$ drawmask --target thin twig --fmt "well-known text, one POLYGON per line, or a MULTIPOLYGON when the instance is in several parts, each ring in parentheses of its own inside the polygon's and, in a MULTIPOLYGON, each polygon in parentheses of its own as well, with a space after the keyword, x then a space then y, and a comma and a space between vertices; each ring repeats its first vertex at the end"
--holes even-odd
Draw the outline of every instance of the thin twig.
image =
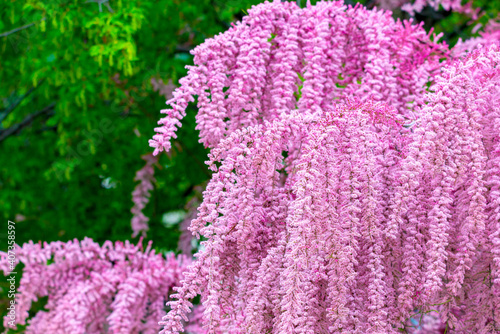
POLYGON ((50 115, 54 113, 51 113, 55 106, 54 102, 49 105, 41 110, 40 110, 25 117, 24 120, 4 130, 0 131, 0 142, 1 142, 11 135, 15 134, 20 131, 25 127, 32 123, 34 119, 44 114, 50 115))
MULTIPOLYGON (((24 29, 26 29, 36 24, 38 21, 37 22, 33 22, 28 24, 14 29, 10 31, 8 31, 4 33, 0 34, 0 37, 5 37, 11 34, 15 33, 24 29)), ((41 21, 45 20, 45 18, 43 18, 39 21, 41 21)))
POLYGON ((35 90, 43 83, 45 79, 40 80, 37 85, 38 86, 30 88, 25 94, 20 97, 14 102, 11 104, 5 109, 1 111, 0 112, 0 122, 2 122, 19 104, 35 90))

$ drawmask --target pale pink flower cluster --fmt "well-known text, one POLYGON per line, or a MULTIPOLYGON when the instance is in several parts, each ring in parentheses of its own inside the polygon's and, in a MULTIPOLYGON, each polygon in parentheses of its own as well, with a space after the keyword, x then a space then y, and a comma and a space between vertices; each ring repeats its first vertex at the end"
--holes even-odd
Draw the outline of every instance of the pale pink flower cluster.
POLYGON ((483 31, 479 32, 480 37, 475 37, 464 41, 460 38, 456 45, 452 48, 452 55, 456 57, 461 57, 474 50, 481 46, 488 47, 494 44, 499 45, 500 41, 500 23, 496 21, 492 20, 487 23, 483 31))
POLYGON ((488 49, 481 49, 446 67, 443 76, 438 77, 431 93, 427 95, 428 103, 422 109, 421 125, 415 128, 415 137, 409 148, 409 155, 402 163, 399 179, 402 183, 395 192, 392 216, 388 223, 391 237, 401 248, 394 247, 393 255, 395 259, 402 256, 402 276, 398 299, 400 309, 409 311, 417 305, 425 305, 430 309, 434 303, 442 304, 440 312, 443 321, 457 333, 489 333, 500 329, 500 190, 500 108, 499 66, 500 56, 498 46, 494 45, 488 49))
MULTIPOLYGON (((468 15, 473 19, 477 19, 480 8, 472 9, 472 1, 465 2, 467 4, 462 4, 463 0, 419 0, 411 1, 405 0, 407 1, 400 2, 401 9, 407 12, 412 16, 416 13, 420 13, 425 6, 430 6, 436 10, 439 10, 441 5, 445 11, 452 11, 462 13, 468 15)), ((381 2, 389 2, 395 5, 394 0, 381 0, 381 2)), ((386 5, 386 9, 391 9, 392 10, 397 7, 389 8, 386 5)))
POLYGON ((154 91, 165 97, 168 101, 169 100, 173 97, 172 93, 176 87, 177 86, 173 85, 172 81, 170 78, 167 84, 164 84, 162 80, 153 77, 150 81, 153 87, 154 91))
POLYGON ((195 194, 188 202, 185 207, 187 213, 185 217, 179 225, 179 227, 181 234, 179 238, 178 245, 178 249, 184 254, 188 255, 192 255, 192 246, 193 236, 189 228, 192 220, 196 218, 198 212, 197 209, 202 201, 200 200, 202 191, 204 190, 202 186, 197 186, 194 188, 195 194))
MULTIPOLYGON (((165 257, 155 253, 150 244, 144 250, 141 242, 137 245, 127 243, 106 241, 102 246, 87 238, 81 241, 56 242, 40 244, 28 243, 16 248, 16 263, 22 263, 24 267, 20 284, 17 290, 15 324, 27 324, 26 333, 76 334, 127 333, 157 333, 159 329, 158 320, 165 314, 164 305, 173 286, 177 285, 187 264, 191 263, 190 258, 182 256, 175 258, 172 254, 165 257), (44 309, 28 319, 32 303, 47 295, 48 301, 44 309)), ((0 269, 7 275, 11 272, 7 254, 0 251, 0 269)), ((4 326, 11 329, 10 318, 4 317, 4 326)))
POLYGON ((191 222, 190 230, 205 241, 169 305, 172 309, 162 320, 164 334, 181 332, 193 298, 201 294, 204 310, 203 320, 208 333, 397 333, 414 330, 408 325, 416 310, 427 316, 421 331, 445 328, 454 333, 491 333, 500 330, 500 129, 499 48, 495 45, 477 50, 462 59, 439 62, 439 58, 448 56, 446 46, 432 42, 419 26, 394 21, 384 12, 342 6, 341 1, 323 2, 301 9, 294 4, 276 1, 253 7, 241 23, 194 49, 195 63, 181 82, 151 144, 156 153, 170 148, 168 143, 185 112, 187 104, 198 95, 198 126, 202 143, 211 148, 208 165, 214 173, 206 189, 197 218, 191 222), (428 314, 436 308, 439 314, 428 314))
POLYGON ((400 8, 404 5, 409 3, 411 1, 409 0, 377 0, 376 2, 376 6, 381 9, 393 11, 400 8))
POLYGON ((205 237, 204 246, 170 304, 172 310, 164 319, 164 334, 182 331, 180 320, 190 308, 189 300, 201 292, 205 309, 204 318, 209 333, 292 333, 358 332, 363 333, 396 333, 405 327, 415 308, 427 311, 440 304, 440 320, 456 333, 491 332, 498 329, 500 318, 500 187, 500 134, 498 48, 493 47, 487 51, 481 50, 463 60, 450 65, 437 80, 419 113, 421 117, 410 133, 401 126, 402 117, 387 105, 348 102, 325 109, 321 115, 293 112, 281 120, 235 131, 220 143, 210 154, 210 166, 215 173, 205 192, 199 215, 190 228, 194 234, 205 237))
POLYGON ((131 210, 133 217, 131 221, 131 225, 133 233, 132 237, 135 237, 140 234, 144 237, 149 229, 149 225, 148 224, 149 218, 144 215, 142 211, 149 201, 150 193, 154 188, 152 183, 155 182, 154 173, 154 166, 157 162, 158 158, 150 154, 146 154, 141 158, 147 162, 144 167, 137 171, 134 181, 140 181, 132 193, 132 200, 134 204, 131 210))
POLYGON ((464 14, 470 17, 474 20, 478 18, 481 8, 472 8, 472 1, 468 1, 464 5, 462 0, 377 0, 376 4, 379 8, 392 11, 399 9, 408 13, 413 16, 417 13, 421 13, 425 7, 430 6, 435 10, 439 10, 441 5, 445 11, 452 11, 464 14))

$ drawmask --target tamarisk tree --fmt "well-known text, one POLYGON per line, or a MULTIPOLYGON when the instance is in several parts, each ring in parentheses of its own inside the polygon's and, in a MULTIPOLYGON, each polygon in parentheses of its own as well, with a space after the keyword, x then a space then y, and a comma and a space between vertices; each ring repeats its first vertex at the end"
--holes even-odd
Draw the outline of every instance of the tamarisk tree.
POLYGON ((422 315, 437 309, 438 325, 456 333, 492 333, 500 329, 500 173, 499 48, 495 45, 468 53, 462 58, 448 52, 448 47, 426 33, 421 26, 393 20, 388 12, 344 5, 339 1, 323 2, 301 9, 294 3, 275 1, 253 7, 240 23, 194 49, 194 65, 180 82, 150 143, 156 154, 170 149, 170 141, 185 114, 186 106, 197 98, 197 128, 200 132, 200 142, 211 149, 208 164, 213 172, 197 216, 189 227, 195 236, 205 238, 170 305, 171 311, 162 319, 163 334, 182 332, 182 320, 190 311, 192 299, 201 293, 204 310, 203 321, 209 333, 389 333, 414 332, 415 309, 422 315))

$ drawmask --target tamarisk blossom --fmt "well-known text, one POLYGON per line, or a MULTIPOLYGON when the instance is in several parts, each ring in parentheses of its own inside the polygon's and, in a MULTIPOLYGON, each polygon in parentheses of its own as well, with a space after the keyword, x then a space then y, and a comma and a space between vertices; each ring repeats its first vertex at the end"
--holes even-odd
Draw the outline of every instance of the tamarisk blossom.
POLYGON ((166 103, 172 108, 161 111, 167 116, 160 120, 150 145, 155 148, 154 155, 171 147, 170 141, 184 116, 188 103, 193 101, 196 94, 198 110, 196 117, 201 142, 207 147, 213 147, 235 130, 283 118, 297 108, 300 113, 321 113, 333 100, 356 97, 361 100, 383 101, 394 107, 410 121, 418 117, 413 114, 416 105, 421 105, 426 83, 439 73, 439 59, 448 55, 446 44, 437 43, 440 35, 432 37, 419 25, 412 25, 410 21, 394 21, 389 11, 368 10, 362 6, 345 6, 342 1, 320 2, 314 6, 300 8, 293 2, 274 2, 254 6, 243 19, 224 33, 207 40, 192 51, 195 66, 188 66, 188 75, 180 80, 180 87, 175 90, 172 98, 166 103))
POLYGON ((430 6, 436 11, 440 9, 441 5, 445 11, 452 11, 468 15, 473 19, 477 19, 480 8, 472 9, 472 1, 469 1, 462 5, 463 0, 419 0, 409 1, 407 0, 398 2, 393 0, 380 0, 381 4, 383 4, 383 8, 392 10, 400 6, 402 10, 408 12, 412 17, 416 13, 420 13, 425 6, 430 6))
POLYGON ((192 220, 196 218, 197 214, 197 209, 201 203, 202 193, 204 189, 204 186, 199 185, 194 187, 195 194, 186 204, 184 209, 187 211, 185 218, 180 222, 179 227, 181 234, 179 237, 178 245, 178 249, 183 254, 191 256, 192 254, 192 246, 193 236, 189 228, 192 220))
POLYGON ((355 330, 365 333, 383 333, 394 332, 391 319, 397 312, 394 288, 384 279, 391 266, 384 263, 383 224, 389 208, 386 174, 381 171, 394 169, 403 156, 405 141, 401 125, 402 117, 394 109, 381 104, 369 104, 356 101, 332 106, 323 116, 303 116, 295 111, 283 120, 235 131, 210 152, 210 168, 215 172, 205 192, 199 215, 190 228, 194 234, 205 237, 204 249, 196 254, 197 261, 192 264, 174 298, 169 304, 172 310, 164 317, 162 333, 175 333, 182 330, 181 320, 191 306, 189 300, 201 292, 208 333, 292 333, 320 333, 355 330))
POLYGON ((488 333, 500 330, 499 248, 500 242, 500 194, 499 190, 500 166, 499 62, 500 58, 499 46, 493 45, 490 49, 481 48, 445 68, 445 73, 437 78, 432 92, 427 95, 428 104, 420 110, 422 117, 415 129, 414 138, 408 149, 408 156, 403 160, 399 177, 401 183, 394 196, 392 217, 388 223, 387 233, 393 254, 388 260, 402 256, 402 274, 398 290, 401 318, 407 317, 408 312, 418 306, 423 311, 429 311, 435 305, 441 305, 440 314, 442 322, 458 333, 488 333))
POLYGON ((154 188, 152 183, 155 182, 154 173, 154 165, 158 160, 158 158, 150 154, 142 155, 142 159, 146 161, 145 166, 136 172, 136 175, 133 181, 140 181, 132 193, 132 200, 134 204, 131 210, 133 217, 131 221, 131 225, 133 232, 132 238, 140 234, 144 237, 149 229, 148 222, 149 218, 144 215, 142 211, 149 201, 150 193, 154 188))
MULTIPOLYGON (((85 237, 83 241, 55 242, 41 244, 27 243, 16 248, 16 262, 24 265, 22 276, 16 296, 16 315, 15 324, 27 324, 26 333, 116 333, 157 333, 159 329, 158 320, 165 314, 164 304, 172 287, 178 283, 182 276, 182 272, 190 261, 188 257, 180 256, 176 258, 171 254, 164 257, 151 249, 151 242, 144 250, 140 241, 138 245, 127 243, 106 241, 102 246, 85 237), (38 312, 30 320, 28 312, 33 303, 44 296, 49 298, 44 310, 38 312)), ((7 254, 0 251, 0 269, 7 275, 11 272, 7 254)), ((16 328, 9 325, 10 318, 4 317, 4 328, 16 328)))
POLYGON ((408 321, 416 308, 425 313, 438 306, 440 322, 427 327, 437 328, 446 327, 457 333, 491 333, 499 329, 500 265, 500 136, 498 46, 476 51, 446 68, 442 76, 438 76, 419 113, 421 117, 409 133, 402 125, 404 117, 387 105, 350 101, 335 103, 322 114, 304 115, 296 111, 280 120, 234 131, 211 151, 209 166, 215 172, 205 192, 198 216, 189 229, 196 235, 206 238, 200 251, 169 305, 172 310, 162 319, 163 333, 182 332, 182 321, 191 306, 189 300, 201 292, 204 309, 204 320, 208 333, 329 333, 333 332, 390 333, 409 330, 408 321))
POLYGON ((154 91, 159 93, 160 95, 165 97, 168 101, 169 100, 173 97, 172 93, 176 87, 175 84, 174 86, 171 79, 168 80, 167 84, 164 84, 162 80, 153 77, 150 81, 153 87, 154 91))
POLYGON ((498 46, 477 50, 459 60, 439 63, 439 58, 449 56, 445 45, 431 41, 421 27, 393 20, 386 11, 368 11, 360 6, 344 6, 341 1, 323 2, 301 9, 294 4, 276 1, 253 7, 241 23, 194 49, 195 62, 177 90, 151 144, 156 154, 171 147, 169 143, 195 94, 198 98, 197 126, 202 144, 211 148, 208 165, 214 173, 204 193, 197 218, 191 222, 190 229, 196 237, 203 237, 202 246, 169 304, 171 311, 164 317, 162 334, 181 332, 192 305, 190 301, 200 293, 204 308, 203 321, 209 333, 395 333, 412 330, 407 326, 416 309, 424 315, 438 306, 441 324, 457 333, 489 333, 499 330, 500 198, 498 86, 498 46))

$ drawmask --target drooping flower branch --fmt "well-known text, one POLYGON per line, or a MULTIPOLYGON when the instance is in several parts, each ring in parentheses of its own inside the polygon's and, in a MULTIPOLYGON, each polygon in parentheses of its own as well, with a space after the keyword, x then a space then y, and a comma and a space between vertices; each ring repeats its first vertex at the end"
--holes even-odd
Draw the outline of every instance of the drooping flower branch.
POLYGON ((158 158, 150 154, 146 154, 141 158, 147 162, 144 167, 137 171, 134 181, 140 181, 132 193, 132 201, 135 203, 131 210, 133 217, 131 221, 131 225, 133 233, 131 237, 135 237, 140 234, 144 237, 149 229, 148 222, 149 218, 144 215, 142 211, 149 201, 150 193, 153 189, 153 182, 155 182, 154 173, 154 165, 158 160, 158 158))
POLYGON ((200 132, 200 141, 207 147, 215 147, 221 139, 237 129, 255 125, 281 118, 297 108, 300 113, 319 113, 335 98, 357 97, 362 100, 384 101, 393 106, 409 120, 415 120, 415 106, 421 104, 426 83, 439 73, 440 59, 448 54, 446 45, 437 43, 438 37, 432 41, 423 28, 407 22, 393 21, 389 12, 368 10, 360 5, 353 7, 343 5, 341 1, 322 2, 302 9, 292 2, 274 2, 253 7, 242 20, 226 32, 208 40, 193 50, 195 67, 190 65, 188 75, 179 81, 181 86, 173 92, 174 98, 166 102, 172 107, 161 111, 167 115, 159 121, 160 127, 156 128, 157 133, 149 143, 155 149, 154 154, 170 149, 170 141, 185 114, 186 106, 197 96, 198 109, 197 128, 200 132))
MULTIPOLYGON (((17 324, 25 324, 28 318, 26 333, 96 333, 157 333, 159 329, 158 320, 165 314, 164 305, 173 286, 177 285, 182 276, 182 272, 190 262, 190 258, 182 256, 176 259, 173 255, 164 256, 155 253, 150 244, 144 250, 141 242, 137 245, 126 243, 106 241, 102 246, 87 238, 81 241, 57 242, 38 244, 28 243, 16 249, 16 263, 22 263, 24 267, 20 284, 16 298, 16 318, 13 327, 10 318, 4 317, 4 328, 15 328, 17 324), (34 301, 47 296, 48 300, 44 310, 39 312, 30 319, 28 313, 34 301)), ((0 251, 0 268, 6 275, 11 272, 7 254, 0 251)))
POLYGON ((425 311, 433 304, 444 304, 441 312, 442 320, 459 333, 476 332, 490 332, 498 329, 500 324, 498 285, 494 285, 498 276, 498 234, 500 230, 498 210, 499 206, 498 193, 495 189, 500 172, 498 168, 500 133, 497 128, 500 121, 499 104, 499 76, 498 65, 500 58, 497 46, 491 48, 479 50, 446 68, 442 77, 438 77, 431 93, 427 95, 428 104, 422 110, 421 124, 415 128, 415 137, 409 148, 409 155, 403 162, 399 185, 394 198, 393 211, 389 226, 392 231, 400 231, 390 235, 403 249, 394 253, 394 257, 403 256, 400 295, 401 310, 410 310, 417 305, 425 311))
POLYGON ((287 116, 287 120, 236 131, 211 151, 211 166, 216 172, 207 187, 198 218, 191 225, 192 233, 206 237, 205 251, 201 251, 177 294, 178 300, 170 303, 172 310, 165 319, 165 333, 178 331, 180 324, 175 320, 189 308, 188 300, 201 291, 209 332, 229 331, 262 333, 268 331, 286 333, 297 330, 321 333, 330 328, 370 328, 372 323, 382 332, 391 329, 387 314, 396 314, 395 300, 391 309, 388 300, 393 287, 385 287, 383 258, 385 250, 381 246, 383 231, 382 221, 389 207, 388 199, 391 192, 389 171, 397 167, 404 154, 405 141, 396 111, 380 104, 372 105, 359 102, 335 106, 323 116, 302 117, 298 112, 287 116), (221 161, 222 165, 217 169, 216 162, 221 161))
POLYGON ((202 193, 205 186, 199 185, 194 188, 195 195, 188 201, 185 207, 187 214, 181 222, 179 227, 180 227, 181 234, 179 238, 178 248, 183 254, 191 256, 192 254, 192 246, 193 236, 189 228, 192 220, 196 218, 198 212, 197 209, 201 203, 202 193))
POLYGON ((162 80, 153 77, 150 81, 153 87, 154 91, 160 93, 158 94, 162 96, 169 100, 173 97, 172 94, 176 86, 174 85, 173 84, 171 79, 168 80, 167 84, 164 84, 162 80))

